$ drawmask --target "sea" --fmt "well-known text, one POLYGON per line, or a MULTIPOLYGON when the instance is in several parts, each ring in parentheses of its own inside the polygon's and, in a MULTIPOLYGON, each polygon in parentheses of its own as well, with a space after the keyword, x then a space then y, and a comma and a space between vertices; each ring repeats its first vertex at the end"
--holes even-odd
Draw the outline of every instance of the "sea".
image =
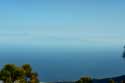
POLYGON ((18 66, 20 66, 24 64, 30 64, 32 67, 34 72, 37 72, 39 76, 40 81, 47 82, 52 82, 60 80, 71 81, 80 79, 80 77, 87 76, 94 78, 105 78, 115 76, 125 75, 125 60, 122 56, 124 50, 122 46, 112 47, 105 46, 105 47, 98 46, 88 47, 57 47, 53 48, 55 47, 48 48, 50 47, 45 48, 27 47, 16 47, 10 46, 12 47, 0 47, 0 68, 1 68, 6 64, 15 64, 18 66))

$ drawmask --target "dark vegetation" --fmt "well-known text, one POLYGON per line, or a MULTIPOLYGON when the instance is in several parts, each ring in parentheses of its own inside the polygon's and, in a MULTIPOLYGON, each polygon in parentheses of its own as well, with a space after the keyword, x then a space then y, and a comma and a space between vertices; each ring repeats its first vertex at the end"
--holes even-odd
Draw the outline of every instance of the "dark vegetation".
POLYGON ((81 77, 79 80, 75 81, 66 81, 54 82, 51 83, 125 83, 125 76, 120 76, 116 77, 109 78, 99 79, 93 79, 89 77, 81 77))
POLYGON ((5 83, 15 83, 13 82, 18 83, 39 83, 38 76, 39 75, 35 72, 33 72, 31 66, 29 64, 25 64, 21 66, 23 67, 19 67, 14 64, 8 64, 4 65, 5 66, 1 69, 0 74, 0 80, 4 81, 2 82, 5 83))
POLYGON ((115 77, 102 79, 93 79, 89 77, 83 77, 79 80, 74 83, 125 83, 125 76, 118 76, 120 77, 115 77))

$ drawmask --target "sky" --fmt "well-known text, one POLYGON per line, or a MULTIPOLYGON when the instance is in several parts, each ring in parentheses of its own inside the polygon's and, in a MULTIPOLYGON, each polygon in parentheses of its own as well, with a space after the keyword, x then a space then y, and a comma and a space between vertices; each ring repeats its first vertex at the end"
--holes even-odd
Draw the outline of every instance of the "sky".
POLYGON ((22 46, 43 47, 83 47, 86 45, 98 45, 102 46, 109 45, 122 45, 124 44, 125 28, 125 1, 123 0, 0 0, 0 45, 7 46, 22 46))

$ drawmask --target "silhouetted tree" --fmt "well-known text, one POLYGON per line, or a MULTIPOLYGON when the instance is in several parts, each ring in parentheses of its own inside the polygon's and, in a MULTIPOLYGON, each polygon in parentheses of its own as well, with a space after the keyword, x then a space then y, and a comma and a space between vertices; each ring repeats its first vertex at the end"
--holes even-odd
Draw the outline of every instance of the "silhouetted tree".
POLYGON ((92 83, 92 79, 89 77, 82 77, 80 78, 81 82, 82 83, 92 83))
POLYGON ((81 83, 81 81, 79 80, 74 83, 81 83))
POLYGON ((110 78, 109 83, 115 83, 115 81, 111 79, 110 78))

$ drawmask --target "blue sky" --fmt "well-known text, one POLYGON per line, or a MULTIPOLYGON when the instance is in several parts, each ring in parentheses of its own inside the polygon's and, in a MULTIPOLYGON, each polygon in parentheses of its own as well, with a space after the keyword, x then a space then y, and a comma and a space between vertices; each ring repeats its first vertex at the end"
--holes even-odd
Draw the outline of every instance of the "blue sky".
POLYGON ((87 44, 90 45, 119 45, 124 44, 125 28, 125 5, 124 7, 125 1, 123 0, 1 0, 0 3, 0 45, 25 45, 43 47, 50 46, 48 47, 65 46, 72 46, 74 47, 81 46, 81 47, 87 44))

